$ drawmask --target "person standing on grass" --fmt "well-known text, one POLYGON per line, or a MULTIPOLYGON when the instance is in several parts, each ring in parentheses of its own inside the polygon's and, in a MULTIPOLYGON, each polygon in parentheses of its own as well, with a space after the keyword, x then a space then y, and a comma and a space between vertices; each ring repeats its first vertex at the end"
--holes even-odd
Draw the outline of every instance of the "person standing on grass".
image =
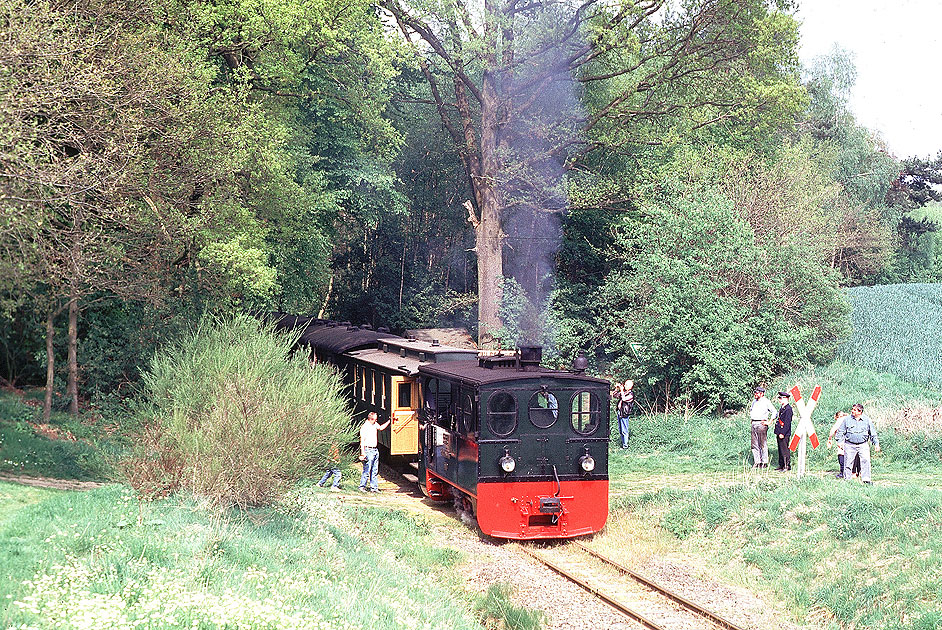
POLYGON ((359 486, 361 492, 369 491, 378 493, 378 468, 379 462, 378 439, 378 432, 385 429, 389 426, 390 420, 382 424, 377 424, 378 417, 375 412, 370 412, 360 429, 360 459, 363 463, 363 469, 359 486))
POLYGON ((624 384, 616 383, 612 396, 616 404, 616 417, 618 421, 618 425, 622 449, 627 449, 630 435, 629 428, 629 419, 634 405, 633 380, 626 380, 624 384))
POLYGON ((791 435, 791 426, 793 415, 793 411, 789 403, 790 399, 790 393, 780 391, 778 394, 778 399, 781 406, 778 412, 774 428, 777 440, 779 465, 776 471, 786 471, 790 470, 791 458, 791 452, 789 448, 789 442, 791 435))
POLYGON ((778 411, 765 396, 766 389, 760 385, 754 389, 754 400, 750 408, 751 430, 751 447, 754 463, 753 468, 767 468, 769 459, 767 439, 770 420, 778 415, 778 411))
MULTIPOLYGON (((835 421, 829 433, 827 444, 827 448, 830 449, 834 438, 844 418, 850 415, 846 411, 840 410, 834 414, 835 421)), ((838 443, 836 446, 839 468, 835 477, 838 479, 844 479, 844 466, 845 458, 843 444, 838 443)), ((860 459, 859 452, 852 462, 851 470, 852 476, 856 477, 860 471, 860 459)))
POLYGON ((323 476, 317 485, 322 488, 333 477, 333 482, 330 489, 333 491, 340 491, 339 485, 342 477, 340 466, 341 459, 339 449, 336 444, 332 444, 329 451, 328 456, 327 467, 323 476))
POLYGON ((866 484, 871 484, 871 469, 870 444, 872 440, 876 453, 881 451, 875 426, 870 418, 863 414, 863 405, 858 403, 853 405, 850 416, 844 416, 835 434, 839 445, 843 447, 844 455, 844 462, 842 471, 844 480, 851 478, 851 467, 855 457, 859 454, 860 460, 860 478, 866 484))

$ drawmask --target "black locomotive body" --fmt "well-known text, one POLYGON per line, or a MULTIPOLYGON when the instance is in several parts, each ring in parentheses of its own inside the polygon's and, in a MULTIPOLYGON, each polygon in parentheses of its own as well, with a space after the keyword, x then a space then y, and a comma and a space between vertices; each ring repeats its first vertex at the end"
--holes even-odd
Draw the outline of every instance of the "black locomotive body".
POLYGON ((388 333, 313 319, 282 316, 275 323, 280 328, 303 328, 299 343, 310 348, 312 360, 329 362, 340 368, 359 416, 371 410, 392 421, 388 429, 380 433, 380 445, 391 455, 417 460, 420 486, 429 497, 438 500, 453 500, 472 510, 483 532, 494 537, 518 539, 565 538, 597 532, 604 526, 608 511, 609 382, 582 374, 540 367, 539 348, 526 348, 505 356, 478 356, 478 352, 395 336, 388 333))

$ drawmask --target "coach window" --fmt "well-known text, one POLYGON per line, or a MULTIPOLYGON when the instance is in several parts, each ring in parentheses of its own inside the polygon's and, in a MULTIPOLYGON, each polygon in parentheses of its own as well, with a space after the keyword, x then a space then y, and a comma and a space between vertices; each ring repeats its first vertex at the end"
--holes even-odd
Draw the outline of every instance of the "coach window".
POLYGON ((368 388, 367 377, 367 372, 365 366, 359 366, 361 390, 360 388, 360 399, 366 402, 367 398, 367 392, 368 388))
POLYGON ((583 391, 576 394, 573 398, 571 408, 571 423, 574 430, 578 433, 584 435, 588 435, 593 433, 598 429, 600 422, 600 409, 598 396, 588 391, 583 391))
POLYGON ((412 390, 412 382, 404 381, 398 383, 397 390, 398 388, 398 397, 397 408, 411 408, 412 404, 411 398, 412 390))
POLYGON ((517 421, 517 407, 516 400, 512 394, 501 391, 491 395, 488 401, 487 414, 487 422, 490 429, 495 435, 503 437, 511 434, 515 430, 517 421))
POLYGON ((529 417, 532 424, 537 427, 545 429, 551 427, 555 422, 558 416, 558 401, 555 395, 543 387, 531 396, 529 404, 529 417))
POLYGON ((383 406, 383 382, 382 373, 375 370, 372 371, 373 377, 373 404, 380 407, 383 406))

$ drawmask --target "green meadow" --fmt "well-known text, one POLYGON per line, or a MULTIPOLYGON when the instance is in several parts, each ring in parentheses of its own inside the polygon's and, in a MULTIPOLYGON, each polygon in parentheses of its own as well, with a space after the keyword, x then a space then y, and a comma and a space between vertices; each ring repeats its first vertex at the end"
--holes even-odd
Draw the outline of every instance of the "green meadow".
MULTIPOLYGON (((656 553, 708 568, 703 575, 748 588, 785 609, 791 623, 817 628, 938 629, 942 622, 942 390, 842 361, 826 367, 787 375, 773 385, 778 390, 797 383, 808 391, 818 383, 823 389, 813 420, 822 445, 808 450, 807 475, 799 480, 793 472, 752 471, 748 417, 743 412, 723 418, 703 415, 651 414, 635 420, 628 454, 615 450, 611 461, 612 493, 609 526, 596 542, 631 564, 656 553), (873 456, 873 486, 835 480, 836 454, 825 446, 833 412, 860 401, 876 422, 883 452, 873 456)), ((774 441, 770 441, 770 462, 778 461, 774 441)))
POLYGON ((176 499, 140 504, 128 488, 114 484, 89 492, 41 491, 14 484, 0 483, 0 562, 8 579, 0 581, 0 623, 7 628, 308 628, 313 629, 410 628, 423 629, 480 627, 472 603, 462 598, 459 586, 450 580, 450 569, 459 559, 458 553, 435 543, 436 528, 405 515, 367 508, 341 508, 335 497, 319 490, 301 489, 273 508, 245 512, 218 513, 190 500, 176 499))

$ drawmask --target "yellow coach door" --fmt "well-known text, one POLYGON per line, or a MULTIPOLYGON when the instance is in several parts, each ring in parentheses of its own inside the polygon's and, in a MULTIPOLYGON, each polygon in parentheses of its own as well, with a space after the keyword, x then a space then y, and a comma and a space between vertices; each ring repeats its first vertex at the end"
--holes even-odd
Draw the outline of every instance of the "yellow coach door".
POLYGON ((412 455, 417 454, 419 437, 418 424, 418 384, 414 379, 407 377, 401 377, 393 376, 392 383, 393 403, 390 448, 390 455, 412 455))

